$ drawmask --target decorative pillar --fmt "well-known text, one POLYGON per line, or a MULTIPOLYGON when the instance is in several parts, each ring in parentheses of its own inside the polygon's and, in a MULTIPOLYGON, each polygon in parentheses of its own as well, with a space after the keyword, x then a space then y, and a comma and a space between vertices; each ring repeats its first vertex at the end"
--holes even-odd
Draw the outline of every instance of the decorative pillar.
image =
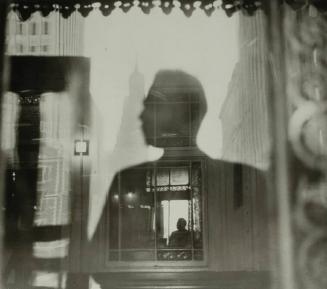
POLYGON ((55 273, 59 273, 51 286, 60 286, 64 281, 61 273, 72 272, 75 278, 67 277, 67 288, 83 288, 88 286, 88 275, 79 275, 84 269, 86 246, 86 222, 87 218, 90 171, 90 160, 86 150, 84 155, 84 140, 88 138, 87 134, 90 124, 89 101, 89 59, 81 57, 40 57, 14 56, 10 58, 11 74, 8 90, 19 95, 19 100, 20 107, 17 125, 17 157, 14 163, 16 170, 7 175, 13 179, 9 183, 14 184, 6 190, 8 213, 14 211, 14 217, 6 220, 6 224, 12 220, 7 228, 12 229, 6 238, 11 237, 12 242, 8 242, 13 257, 7 265, 5 275, 9 276, 10 271, 15 271, 15 282, 18 288, 25 288, 43 280, 37 277, 37 271, 55 273), (63 199, 63 192, 71 201, 71 209, 67 207, 54 212, 41 203, 52 198, 63 199), (56 174, 65 162, 66 172, 62 174, 56 174), (80 146, 75 150, 80 155, 74 154, 74 143, 81 141, 80 146), (52 96, 46 96, 45 92, 54 92, 52 96), (52 103, 45 100, 50 98, 54 99, 52 103), (45 255, 44 247, 48 247, 45 255), (50 103, 50 110, 46 109, 50 103), (41 195, 46 197, 41 200, 41 195), (68 108, 62 107, 66 104, 68 108))
POLYGON ((276 203, 277 233, 279 244, 279 251, 276 269, 278 280, 276 288, 290 289, 301 288, 319 289, 326 288, 327 282, 325 271, 327 264, 327 183, 326 177, 327 167, 327 87, 325 78, 327 71, 327 64, 325 55, 327 47, 327 18, 309 4, 297 11, 293 11, 286 5, 281 6, 278 1, 271 1, 269 12, 269 23, 268 28, 270 68, 272 84, 270 92, 271 112, 271 120, 274 144, 272 190, 271 194, 276 196, 276 203))

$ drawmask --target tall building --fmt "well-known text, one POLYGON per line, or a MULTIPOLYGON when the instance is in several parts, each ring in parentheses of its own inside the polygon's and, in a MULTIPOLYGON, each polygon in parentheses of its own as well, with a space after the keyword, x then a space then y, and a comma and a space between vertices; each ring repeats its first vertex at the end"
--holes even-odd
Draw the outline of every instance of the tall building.
POLYGON ((130 76, 129 81, 129 95, 125 98, 120 127, 114 151, 112 155, 118 159, 113 163, 118 164, 119 168, 145 161, 147 156, 147 150, 144 139, 139 118, 143 108, 143 102, 145 95, 145 89, 144 76, 139 70, 137 64, 134 70, 130 76))
POLYGON ((75 13, 65 20, 59 13, 51 13, 46 17, 42 17, 39 13, 34 13, 28 21, 21 22, 15 12, 10 12, 8 15, 8 25, 6 37, 6 53, 10 55, 62 55, 79 56, 83 55, 84 29, 84 19, 79 13, 75 13))
POLYGON ((266 53, 266 21, 262 11, 257 11, 255 16, 249 17, 240 14, 239 42, 240 52, 240 56, 239 61, 235 67, 232 78, 229 85, 228 93, 220 114, 223 130, 223 158, 235 162, 242 162, 263 169, 267 168, 269 164, 270 136, 268 130, 268 109, 267 105, 268 89, 268 83, 266 71, 267 54, 266 53))

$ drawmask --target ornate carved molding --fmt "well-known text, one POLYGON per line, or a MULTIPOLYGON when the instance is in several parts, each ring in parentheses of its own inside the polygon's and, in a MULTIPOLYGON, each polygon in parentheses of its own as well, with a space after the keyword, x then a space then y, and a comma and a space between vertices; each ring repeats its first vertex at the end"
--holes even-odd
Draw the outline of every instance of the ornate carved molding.
MULTIPOLYGON (((326 97, 327 87, 325 81, 327 66, 325 54, 327 39, 326 33, 327 23, 327 17, 310 8, 295 12, 289 9, 284 9, 284 25, 286 84, 286 93, 289 106, 288 111, 289 126, 288 130, 291 150, 294 154, 294 158, 299 163, 291 168, 290 179, 293 184, 290 193, 292 229, 295 282, 297 288, 306 288, 321 289, 327 287, 327 279, 323 269, 327 264, 327 220, 327 152, 326 148, 327 136, 327 101, 326 97)), ((315 4, 316 8, 321 10, 327 8, 318 0, 315 4)), ((298 1, 300 5, 304 1, 298 1)))
MULTIPOLYGON (((236 12, 240 10, 248 15, 253 15, 257 9, 264 8, 267 1, 263 0, 182 0, 131 0, 57 0, 14 0, 11 5, 11 9, 16 12, 23 21, 28 19, 34 12, 39 11, 44 17, 55 11, 60 12, 64 18, 68 18, 73 12, 77 11, 84 17, 88 16, 91 11, 96 9, 100 10, 103 15, 107 16, 111 14, 113 10, 120 9, 124 12, 128 12, 132 7, 137 6, 146 14, 150 13, 153 8, 157 6, 162 9, 165 14, 169 14, 174 8, 180 8, 188 18, 197 9, 202 9, 209 17, 215 10, 220 9, 224 10, 227 16, 231 16, 236 12)), ((323 0, 285 0, 286 3, 296 10, 303 9, 308 6, 312 5, 322 12, 327 12, 327 3, 323 0)), ((280 0, 281 4, 285 1, 280 0)))

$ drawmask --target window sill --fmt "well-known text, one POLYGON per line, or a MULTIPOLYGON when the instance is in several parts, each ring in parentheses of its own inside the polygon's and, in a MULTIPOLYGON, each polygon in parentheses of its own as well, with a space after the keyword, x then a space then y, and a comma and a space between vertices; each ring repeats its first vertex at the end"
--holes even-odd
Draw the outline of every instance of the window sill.
POLYGON ((255 289, 269 288, 270 278, 269 272, 265 271, 237 272, 216 272, 204 271, 202 272, 159 272, 155 273, 151 272, 137 273, 112 273, 94 274, 93 276, 96 281, 100 284, 102 289, 147 289, 151 288, 174 289, 200 289, 204 288, 225 289, 229 288, 238 289, 248 288, 255 289))

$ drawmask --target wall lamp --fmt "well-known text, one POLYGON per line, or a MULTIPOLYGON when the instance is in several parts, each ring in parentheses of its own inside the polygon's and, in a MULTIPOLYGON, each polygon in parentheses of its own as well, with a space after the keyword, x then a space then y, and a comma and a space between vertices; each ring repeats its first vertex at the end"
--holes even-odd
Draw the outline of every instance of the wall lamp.
POLYGON ((74 155, 86 156, 89 155, 89 140, 75 140, 74 149, 74 155))

